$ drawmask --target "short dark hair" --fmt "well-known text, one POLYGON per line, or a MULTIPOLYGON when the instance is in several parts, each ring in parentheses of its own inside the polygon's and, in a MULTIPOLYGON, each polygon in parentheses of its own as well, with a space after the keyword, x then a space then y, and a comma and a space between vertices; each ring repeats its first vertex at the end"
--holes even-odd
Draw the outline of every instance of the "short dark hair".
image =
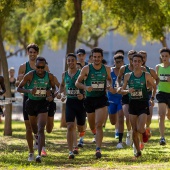
POLYGON ((48 64, 45 58, 43 57, 37 57, 36 60, 36 64, 38 60, 39 61, 44 61, 46 65, 47 64, 48 64))
POLYGON ((128 57, 129 55, 133 55, 137 53, 138 52, 134 50, 130 50, 128 53, 128 57))
POLYGON ((94 52, 95 53, 101 53, 102 57, 103 55, 103 50, 102 49, 98 47, 94 47, 91 51, 92 56, 94 52))
POLYGON ((77 61, 77 56, 73 53, 68 53, 66 57, 66 59, 71 56, 72 57, 74 57, 77 61))
POLYGON ((141 54, 145 54, 147 58, 147 52, 142 50, 141 50, 137 53, 141 54))
POLYGON ((125 51, 124 53, 124 50, 120 49, 116 51, 115 54, 115 55, 119 53, 122 53, 124 56, 125 51))
POLYGON ((82 54, 86 54, 85 50, 82 48, 81 48, 77 50, 77 55, 82 54))
POLYGON ((135 53, 132 57, 132 61, 134 58, 135 57, 141 58, 142 62, 143 60, 143 58, 141 54, 137 53, 135 53))
POLYGON ((164 52, 168 52, 170 55, 170 49, 166 47, 162 47, 164 48, 161 48, 159 52, 160 52, 160 54, 164 52))
POLYGON ((39 48, 37 44, 33 43, 29 44, 26 48, 28 52, 30 48, 32 48, 36 51, 39 52, 39 48))
POLYGON ((76 65, 79 65, 82 69, 82 66, 80 62, 77 62, 76 65))
POLYGON ((120 54, 117 54, 112 57, 116 60, 117 59, 122 59, 123 60, 124 59, 124 55, 120 54))

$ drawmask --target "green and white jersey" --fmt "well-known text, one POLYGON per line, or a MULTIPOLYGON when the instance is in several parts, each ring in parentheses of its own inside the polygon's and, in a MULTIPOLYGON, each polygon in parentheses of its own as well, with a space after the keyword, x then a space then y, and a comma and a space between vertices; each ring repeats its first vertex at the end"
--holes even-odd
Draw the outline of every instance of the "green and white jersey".
POLYGON ((44 77, 42 78, 37 75, 35 69, 33 72, 33 76, 32 80, 29 85, 28 88, 29 89, 31 89, 36 88, 37 90, 35 94, 34 95, 29 93, 28 94, 29 99, 36 100, 45 100, 46 96, 46 91, 50 89, 50 85, 49 85, 50 83, 49 76, 48 72, 45 71, 44 77))
POLYGON ((137 100, 144 101, 148 100, 148 94, 146 84, 145 72, 144 71, 140 77, 136 77, 134 74, 134 72, 132 72, 128 81, 129 88, 133 88, 135 91, 131 93, 129 93, 129 96, 130 100, 137 100))
POLYGON ((102 96, 106 94, 106 85, 107 75, 108 77, 107 72, 105 67, 102 63, 102 67, 98 70, 95 69, 92 64, 89 64, 89 73, 86 80, 85 81, 85 85, 88 86, 92 86, 93 88, 94 89, 90 92, 86 91, 86 96, 89 97, 97 97, 102 96))
POLYGON ((158 72, 158 76, 160 80, 158 86, 158 91, 164 92, 166 93, 170 93, 170 82, 167 81, 167 80, 170 75, 170 66, 166 67, 167 68, 163 67, 163 64, 159 64, 158 72))
POLYGON ((67 98, 73 98, 73 99, 77 98, 77 95, 80 94, 80 90, 75 86, 75 83, 80 73, 80 70, 77 70, 76 74, 72 77, 69 76, 68 71, 65 72, 64 83, 65 81, 66 92, 67 98))

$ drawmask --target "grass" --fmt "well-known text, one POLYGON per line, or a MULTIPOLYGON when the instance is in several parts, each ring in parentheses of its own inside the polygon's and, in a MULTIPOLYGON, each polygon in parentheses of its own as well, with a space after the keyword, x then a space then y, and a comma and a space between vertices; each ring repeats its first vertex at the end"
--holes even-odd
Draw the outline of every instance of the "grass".
MULTIPOLYGON (((104 134, 102 149, 102 153, 103 157, 97 161, 94 156, 95 150, 95 144, 91 143, 93 136, 88 128, 86 133, 85 140, 85 144, 84 148, 80 150, 79 155, 76 156, 74 160, 68 160, 68 150, 66 142, 66 129, 60 129, 60 122, 55 122, 55 126, 53 132, 50 134, 46 134, 46 146, 48 150, 48 156, 42 159, 42 163, 31 162, 31 163, 27 161, 28 154, 27 145, 25 138, 25 127, 23 122, 17 121, 13 121, 12 125, 13 131, 13 136, 3 136, 3 129, 4 125, 0 123, 0 169, 13 169, 17 170, 19 169, 30 170, 37 169, 35 170, 45 169, 49 170, 54 169, 83 169, 87 170, 96 169, 145 169, 170 169, 169 164, 170 154, 170 124, 168 120, 165 121, 166 127, 166 138, 167 146, 159 146, 159 140, 158 121, 154 119, 151 126, 152 132, 152 136, 149 142, 145 146, 145 148, 142 152, 142 157, 138 159, 133 159, 133 152, 132 148, 124 145, 124 149, 116 149, 117 139, 114 139, 114 129, 108 121, 106 127, 104 134)), ((35 155, 38 153, 35 151, 35 155)), ((125 136, 124 139, 125 142, 125 136)))

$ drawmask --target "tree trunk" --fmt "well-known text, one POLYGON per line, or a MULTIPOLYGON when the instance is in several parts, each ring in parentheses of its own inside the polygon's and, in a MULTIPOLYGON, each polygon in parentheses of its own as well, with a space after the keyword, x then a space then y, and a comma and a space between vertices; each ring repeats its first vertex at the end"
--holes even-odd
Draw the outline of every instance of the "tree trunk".
MULTIPOLYGON (((1 29, 2 24, 0 21, 0 56, 2 64, 2 67, 4 79, 6 90, 5 96, 7 97, 11 97, 11 93, 9 79, 8 70, 8 66, 5 50, 3 43, 3 37, 2 39, 1 29)), ((5 106, 5 120, 4 135, 7 136, 11 136, 12 134, 11 122, 12 122, 11 116, 12 110, 12 104, 9 104, 5 106)))
MULTIPOLYGON (((82 0, 73 0, 74 4, 75 14, 75 18, 69 31, 68 37, 67 46, 66 54, 70 53, 74 53, 76 45, 76 43, 78 35, 79 32, 82 24, 82 10, 81 6, 82 4, 82 0)), ((64 102, 62 105, 62 114, 60 127, 66 127, 65 114, 65 108, 66 106, 64 102)), ((65 62, 65 70, 69 69, 67 67, 66 60, 65 62)))

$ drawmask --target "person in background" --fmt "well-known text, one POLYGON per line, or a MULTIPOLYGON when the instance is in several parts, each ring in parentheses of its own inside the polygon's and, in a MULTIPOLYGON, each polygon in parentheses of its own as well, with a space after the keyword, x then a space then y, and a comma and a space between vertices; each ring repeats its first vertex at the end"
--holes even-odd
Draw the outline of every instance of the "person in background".
POLYGON ((89 64, 85 61, 86 55, 86 53, 84 49, 80 48, 79 50, 78 48, 76 55, 77 53, 77 62, 81 63, 82 67, 86 66, 84 65, 88 65, 89 64))
POLYGON ((14 76, 15 75, 15 71, 14 67, 11 67, 9 70, 9 78, 11 90, 11 97, 15 98, 16 86, 15 87, 16 79, 14 76))

